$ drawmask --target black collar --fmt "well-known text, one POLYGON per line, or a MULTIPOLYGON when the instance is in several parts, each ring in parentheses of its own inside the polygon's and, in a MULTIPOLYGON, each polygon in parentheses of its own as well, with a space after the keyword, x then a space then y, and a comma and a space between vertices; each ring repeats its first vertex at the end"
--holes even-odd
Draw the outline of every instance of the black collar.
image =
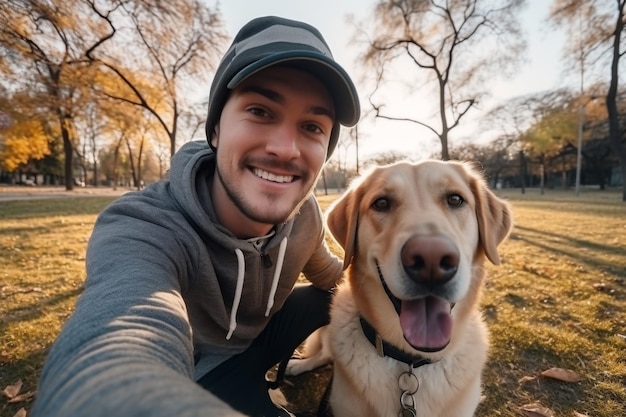
POLYGON ((361 326, 364 334, 369 341, 375 348, 378 354, 382 357, 386 356, 410 365, 413 368, 417 368, 432 363, 432 361, 417 355, 413 355, 405 352, 381 339, 381 338, 372 326, 362 317, 360 317, 361 326))

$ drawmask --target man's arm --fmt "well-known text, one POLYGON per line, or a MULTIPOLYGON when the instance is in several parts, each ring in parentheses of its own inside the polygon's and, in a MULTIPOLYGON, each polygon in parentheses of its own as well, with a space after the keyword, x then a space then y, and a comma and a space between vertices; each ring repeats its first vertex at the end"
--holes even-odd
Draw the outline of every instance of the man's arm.
POLYGON ((87 258, 87 279, 74 313, 64 327, 50 352, 41 377, 37 399, 31 414, 35 417, 124 416, 241 416, 193 381, 193 350, 190 324, 181 294, 181 278, 189 273, 190 263, 186 247, 155 219, 125 219, 119 215, 106 213, 100 218, 90 241, 87 258))

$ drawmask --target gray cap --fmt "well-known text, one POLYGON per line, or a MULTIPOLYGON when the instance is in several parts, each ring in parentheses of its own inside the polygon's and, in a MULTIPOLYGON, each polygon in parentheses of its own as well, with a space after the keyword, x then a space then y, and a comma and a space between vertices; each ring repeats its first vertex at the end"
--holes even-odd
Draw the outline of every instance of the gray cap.
POLYGON ((302 22, 271 16, 252 19, 238 33, 219 64, 210 90, 208 114, 206 124, 207 139, 210 145, 212 133, 231 90, 248 77, 264 69, 277 64, 284 64, 304 70, 316 77, 326 86, 334 101, 336 115, 336 119, 331 132, 327 158, 330 157, 336 146, 339 134, 340 125, 353 126, 358 122, 360 115, 360 105, 357 91, 349 76, 341 66, 336 63, 328 46, 320 32, 312 26, 302 22))

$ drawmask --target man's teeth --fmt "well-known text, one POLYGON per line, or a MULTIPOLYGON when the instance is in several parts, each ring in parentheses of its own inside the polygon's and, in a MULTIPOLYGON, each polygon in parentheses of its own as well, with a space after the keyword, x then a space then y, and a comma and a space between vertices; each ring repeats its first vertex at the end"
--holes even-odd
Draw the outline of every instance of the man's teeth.
POLYGON ((273 182, 282 183, 287 183, 292 182, 294 177, 292 176, 280 175, 276 175, 266 171, 256 168, 254 170, 254 174, 259 177, 273 182))

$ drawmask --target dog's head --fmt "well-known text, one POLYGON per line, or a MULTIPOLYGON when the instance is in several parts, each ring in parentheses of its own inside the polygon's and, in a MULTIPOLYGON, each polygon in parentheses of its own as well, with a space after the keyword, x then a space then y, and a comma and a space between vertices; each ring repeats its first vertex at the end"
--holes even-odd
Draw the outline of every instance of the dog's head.
POLYGON ((455 327, 474 309, 478 299, 483 275, 482 268, 485 257, 495 264, 500 262, 497 247, 509 233, 512 224, 509 206, 490 191, 482 177, 468 164, 457 162, 426 161, 418 163, 403 162, 375 168, 352 183, 348 191, 332 205, 328 212, 327 221, 330 231, 345 251, 344 266, 349 268, 349 276, 354 297, 361 314, 373 325, 384 339, 407 350, 413 349, 423 352, 441 351, 453 341, 455 327), (384 317, 399 317, 396 324, 387 322, 384 317))

